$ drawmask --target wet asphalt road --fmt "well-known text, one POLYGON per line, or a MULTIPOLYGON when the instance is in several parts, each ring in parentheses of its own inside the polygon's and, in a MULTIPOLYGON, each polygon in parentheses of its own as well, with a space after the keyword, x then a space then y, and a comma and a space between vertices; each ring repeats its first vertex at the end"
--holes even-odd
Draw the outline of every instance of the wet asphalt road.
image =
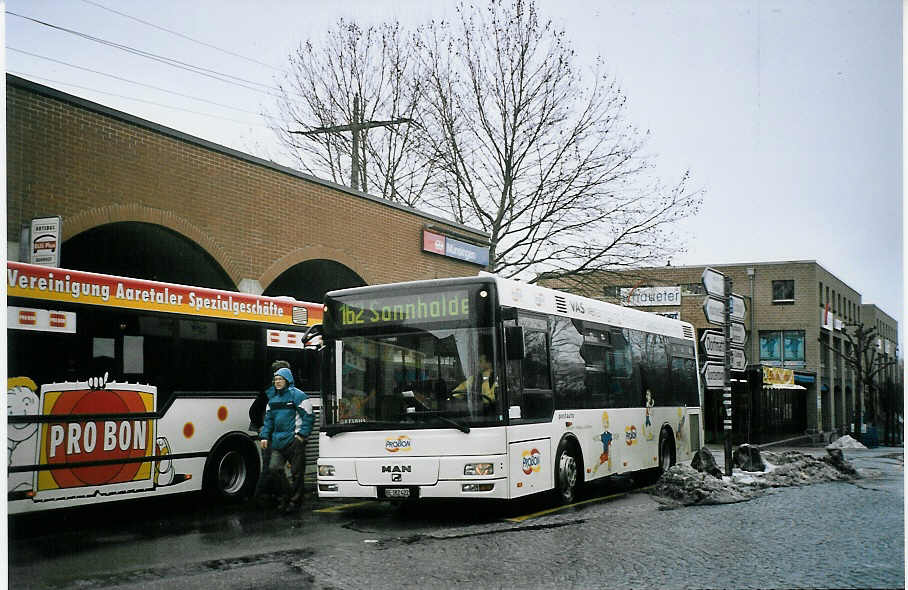
POLYGON ((902 449, 845 450, 845 455, 866 476, 855 483, 827 483, 775 490, 746 503, 665 510, 641 487, 647 481, 623 479, 590 489, 581 505, 541 514, 553 505, 547 497, 511 505, 438 502, 403 510, 377 501, 356 504, 311 500, 308 508, 294 519, 248 506, 213 505, 200 496, 142 501, 10 519, 9 588, 293 588, 297 589, 502 588, 635 588, 661 586, 669 588, 729 588, 904 587, 904 474, 902 449))

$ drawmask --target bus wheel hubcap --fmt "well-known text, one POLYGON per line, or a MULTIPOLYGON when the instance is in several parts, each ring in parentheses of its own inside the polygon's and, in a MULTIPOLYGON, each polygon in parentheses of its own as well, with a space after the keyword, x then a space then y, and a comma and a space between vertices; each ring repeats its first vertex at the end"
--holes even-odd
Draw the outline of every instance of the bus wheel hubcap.
POLYGON ((240 453, 231 450, 224 454, 220 462, 218 471, 220 487, 223 492, 227 494, 235 494, 242 488, 246 478, 246 466, 244 458, 240 453))

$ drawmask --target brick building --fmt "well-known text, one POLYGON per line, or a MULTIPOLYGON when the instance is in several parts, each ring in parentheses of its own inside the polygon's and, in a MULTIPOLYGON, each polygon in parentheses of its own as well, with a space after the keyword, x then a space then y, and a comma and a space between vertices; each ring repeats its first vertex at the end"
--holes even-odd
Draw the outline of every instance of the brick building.
MULTIPOLYGON (((734 428, 736 438, 760 442, 808 433, 842 434, 853 429, 855 372, 835 353, 848 351, 849 344, 844 332, 850 324, 861 323, 878 328, 880 349, 891 358, 895 357, 898 338, 898 323, 874 305, 863 304, 859 291, 845 283, 815 261, 776 262, 709 266, 732 279, 734 292, 744 299, 747 309, 743 322, 748 337, 744 347, 747 371, 733 374, 734 428), (781 370, 790 378, 789 383, 764 383, 763 366, 781 370)), ((694 325, 699 335, 712 327, 706 320, 703 309, 705 294, 701 281, 705 266, 668 266, 607 273, 589 281, 584 288, 571 287, 555 278, 542 279, 542 285, 565 288, 584 295, 679 318, 694 325)), ((722 427, 721 391, 708 390, 705 394, 707 440, 720 440, 722 427)), ((888 419, 890 441, 896 430, 897 415, 878 411, 862 421, 884 428, 888 419)), ((886 375, 894 384, 900 381, 896 366, 886 375)))
POLYGON ((30 219, 62 216, 61 266, 81 270, 318 301, 327 289, 426 278, 473 275, 483 268, 482 254, 488 243, 488 235, 480 231, 286 168, 11 75, 6 76, 8 258, 26 260, 30 219), (437 238, 456 241, 461 259, 432 251, 437 238), (465 251, 478 254, 474 260, 462 259, 465 251), (431 235, 432 249, 425 245, 431 235))

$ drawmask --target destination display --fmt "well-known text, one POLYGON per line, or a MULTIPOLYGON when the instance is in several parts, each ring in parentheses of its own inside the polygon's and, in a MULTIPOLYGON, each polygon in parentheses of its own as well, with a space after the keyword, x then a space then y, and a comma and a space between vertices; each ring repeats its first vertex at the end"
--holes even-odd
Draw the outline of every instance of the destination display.
POLYGON ((366 298, 354 298, 335 301, 336 311, 334 322, 338 328, 367 327, 386 325, 404 325, 462 321, 471 319, 472 313, 469 290, 464 289, 409 294, 407 293, 382 296, 377 295, 366 298))

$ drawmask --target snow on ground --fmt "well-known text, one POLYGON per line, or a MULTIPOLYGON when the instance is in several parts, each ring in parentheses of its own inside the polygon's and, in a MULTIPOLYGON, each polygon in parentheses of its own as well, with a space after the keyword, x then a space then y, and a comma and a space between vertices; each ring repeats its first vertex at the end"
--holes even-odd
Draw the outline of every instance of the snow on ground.
POLYGON ((766 472, 747 472, 734 468, 731 477, 723 476, 721 480, 693 469, 687 465, 675 465, 663 474, 651 492, 665 510, 682 506, 734 503, 749 500, 772 488, 804 485, 829 481, 848 481, 857 478, 857 473, 847 461, 837 467, 830 457, 819 459, 798 451, 790 450, 782 452, 763 451, 761 456, 766 466, 766 472))
POLYGON ((851 449, 864 449, 868 447, 848 435, 846 435, 829 444, 826 448, 851 449))

